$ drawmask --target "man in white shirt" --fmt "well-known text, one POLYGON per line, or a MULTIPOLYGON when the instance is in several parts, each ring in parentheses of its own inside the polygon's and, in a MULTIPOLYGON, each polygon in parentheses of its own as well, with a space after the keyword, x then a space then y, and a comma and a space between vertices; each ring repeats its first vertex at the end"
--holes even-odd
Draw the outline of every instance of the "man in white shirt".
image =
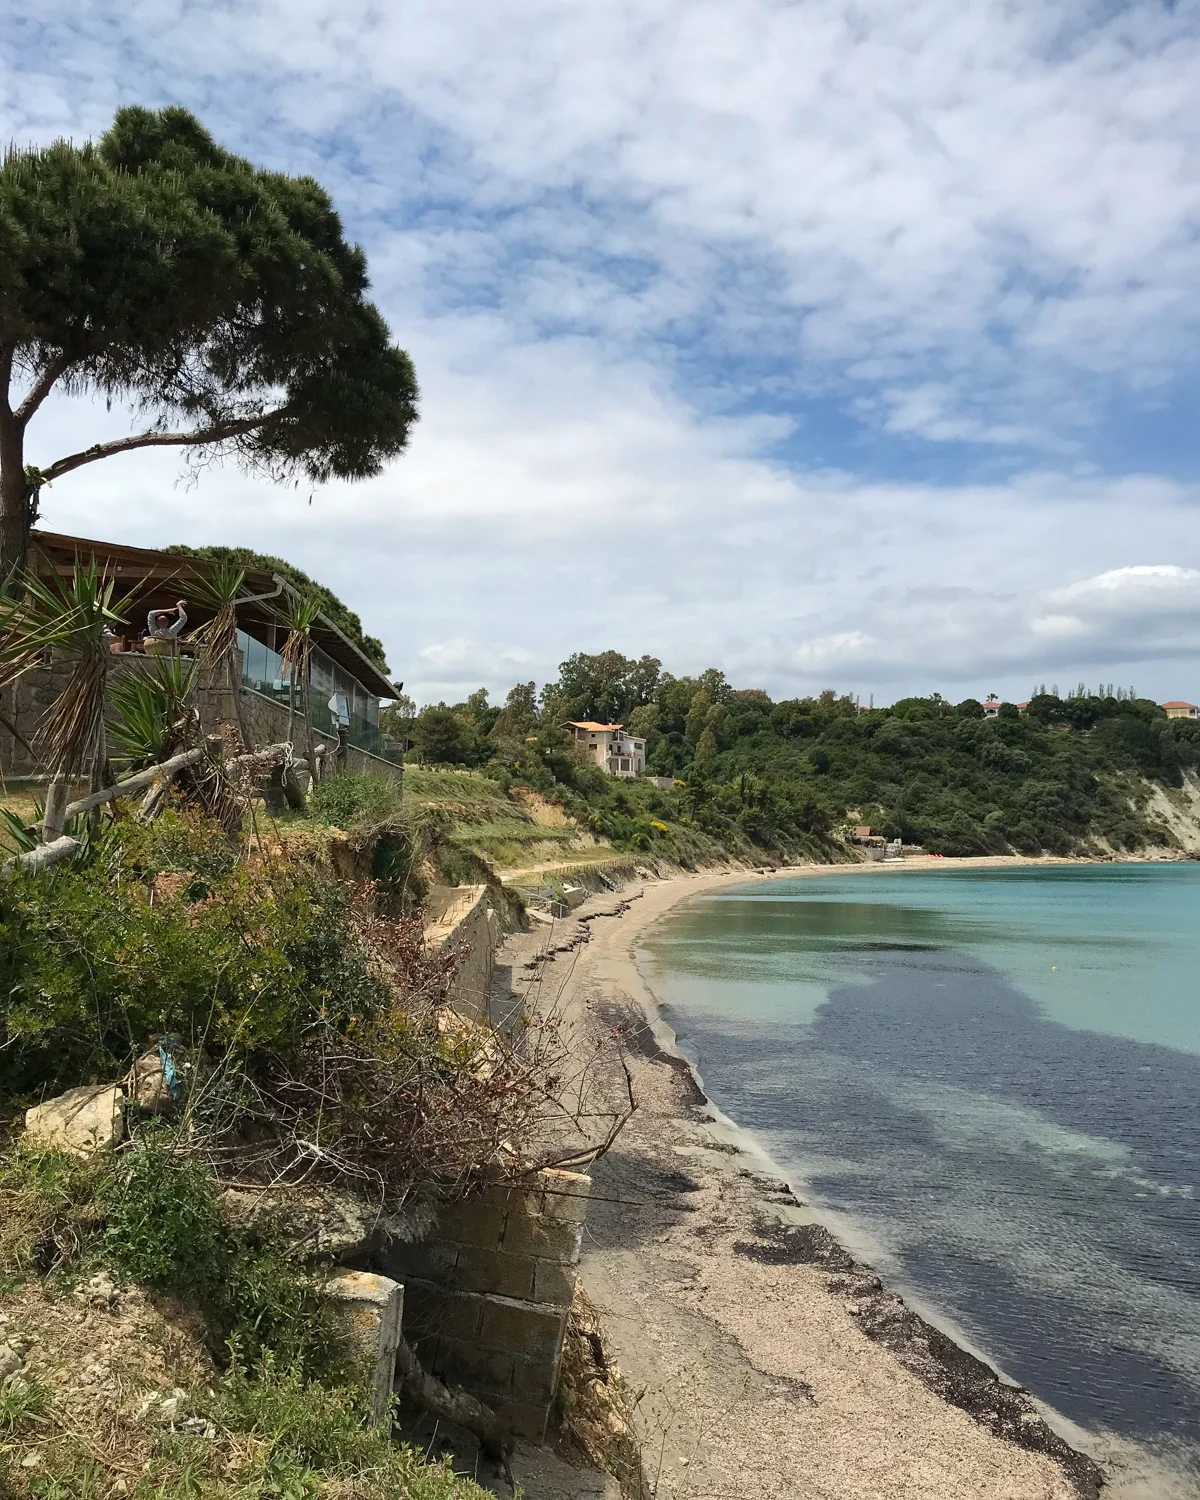
POLYGON ((173 607, 165 609, 151 609, 147 618, 147 630, 149 638, 171 641, 177 641, 187 624, 186 601, 180 599, 173 607))

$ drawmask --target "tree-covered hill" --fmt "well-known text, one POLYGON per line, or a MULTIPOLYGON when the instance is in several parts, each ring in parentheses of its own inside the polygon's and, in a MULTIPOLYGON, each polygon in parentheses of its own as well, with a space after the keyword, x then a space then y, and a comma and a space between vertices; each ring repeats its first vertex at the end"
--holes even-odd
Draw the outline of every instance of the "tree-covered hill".
POLYGON ((401 730, 425 762, 480 766, 502 782, 529 784, 561 799, 582 822, 626 848, 668 847, 689 830, 734 850, 764 849, 787 853, 813 847, 851 819, 939 854, 1068 853, 1099 847, 1127 850, 1172 842, 1146 808, 1155 786, 1175 789, 1200 761, 1200 724, 1169 720, 1155 703, 1123 693, 1034 694, 1025 713, 1008 704, 993 718, 976 699, 952 705, 936 694, 867 710, 835 692, 775 702, 761 689, 737 689, 715 668, 695 677, 675 677, 648 655, 636 661, 610 652, 571 657, 539 696, 533 683, 515 686, 501 709, 480 689, 462 704, 428 706, 401 730), (651 782, 619 783, 580 761, 561 725, 568 719, 620 721, 647 740, 649 774, 676 779, 674 789, 660 789, 651 782))

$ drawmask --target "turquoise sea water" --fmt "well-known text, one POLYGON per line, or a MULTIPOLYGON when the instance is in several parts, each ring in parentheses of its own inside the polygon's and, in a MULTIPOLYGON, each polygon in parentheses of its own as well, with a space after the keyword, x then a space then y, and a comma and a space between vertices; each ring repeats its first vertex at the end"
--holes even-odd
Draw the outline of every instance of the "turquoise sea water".
POLYGON ((1075 1422, 1136 1440, 1200 1483, 1200 864, 1088 866, 875 873, 776 881, 712 893, 671 914, 644 939, 651 983, 714 1102, 759 1138, 799 1185, 868 1239, 886 1272, 956 1324, 1006 1371, 1075 1422))

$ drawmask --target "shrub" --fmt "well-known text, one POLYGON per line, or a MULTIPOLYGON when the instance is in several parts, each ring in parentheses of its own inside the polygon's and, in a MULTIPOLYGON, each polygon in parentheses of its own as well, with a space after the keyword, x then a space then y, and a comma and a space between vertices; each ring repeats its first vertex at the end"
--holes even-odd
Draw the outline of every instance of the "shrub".
POLYGON ((391 992, 352 931, 349 892, 320 868, 289 861, 234 863, 223 841, 172 818, 153 842, 131 827, 104 862, 17 879, 0 888, 0 983, 7 1002, 0 1016, 0 1094, 8 1097, 117 1076, 154 1033, 170 1032, 213 1053, 237 1052, 252 1067, 267 1052, 288 1045, 319 1017, 362 1015, 387 1002, 391 992))
POLYGON ((93 1207, 94 1190, 104 1167, 99 1159, 84 1160, 58 1152, 17 1148, 0 1155, 0 1275, 21 1277, 34 1270, 45 1270, 60 1260, 76 1258, 96 1231, 98 1219, 93 1207))
POLYGON ((96 1201, 106 1224, 101 1249, 106 1260, 127 1279, 199 1304, 203 1310, 214 1351, 230 1345, 241 1362, 257 1363, 269 1354, 298 1369, 327 1368, 335 1353, 314 1284, 286 1254, 269 1242, 257 1243, 228 1227, 220 1213, 211 1168, 176 1151, 166 1131, 144 1130, 135 1149, 122 1155, 97 1184, 96 1201))
POLYGON ((309 797, 309 810, 314 817, 348 831, 377 826, 397 817, 401 809, 402 789, 399 781, 383 773, 342 773, 313 784, 309 797))

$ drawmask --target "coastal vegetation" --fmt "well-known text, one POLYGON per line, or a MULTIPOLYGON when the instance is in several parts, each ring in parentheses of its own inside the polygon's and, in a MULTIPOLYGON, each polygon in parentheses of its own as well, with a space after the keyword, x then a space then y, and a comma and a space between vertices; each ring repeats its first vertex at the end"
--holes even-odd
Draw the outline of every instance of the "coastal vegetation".
POLYGON ((694 861, 710 853, 767 851, 785 857, 831 849, 830 840, 850 824, 868 824, 873 833, 947 855, 1068 853, 1170 846, 1171 837, 1148 806, 1156 788, 1174 789, 1200 764, 1200 724, 1169 719, 1155 703, 1123 691, 1035 692, 1024 711, 1009 703, 990 713, 978 699, 950 703, 936 693, 869 709, 834 691, 775 702, 762 690, 737 688, 716 668, 691 678, 664 672, 656 659, 607 653, 572 656, 539 694, 534 683, 518 684, 498 706, 481 689, 456 705, 432 704, 417 714, 409 732, 417 756, 426 763, 474 767, 502 790, 525 785, 560 804, 578 824, 620 848, 694 861), (614 780, 582 758, 561 726, 570 721, 621 722, 646 741, 648 775, 668 782, 614 780))
MULTIPOLYGON (((0 877, 0 1340, 0 1492, 6 1500, 103 1495, 175 1500, 198 1495, 474 1500, 481 1490, 370 1423, 369 1381, 330 1308, 327 1259, 312 1257, 313 1229, 331 1195, 371 1224, 385 1220, 419 1236, 438 1203, 468 1195, 480 1184, 520 1180, 580 1144, 568 1138, 585 1093, 552 1021, 516 1017, 510 1036, 462 1020, 448 1004, 455 958, 428 950, 409 880, 409 826, 394 779, 336 776, 316 785, 302 816, 267 824, 212 750, 206 778, 222 782, 223 817, 212 816, 202 780, 181 779, 141 817, 120 797, 107 802, 69 858, 45 869, 10 861, 0 877), (51 1119, 69 1120, 73 1089, 111 1105, 90 1137, 40 1134, 23 1113, 50 1095, 51 1119), (282 1205, 240 1218, 229 1198, 282 1205)), ((405 1398, 470 1422, 496 1442, 494 1414, 430 1377, 403 1341, 405 1398)), ((113 704, 113 743, 162 745, 173 708, 168 692, 113 704)), ((40 846, 15 814, 9 842, 31 857, 40 846)))
POLYGON ((388 668, 385 652, 381 641, 365 633, 360 616, 352 610, 333 592, 287 560, 246 547, 233 547, 218 545, 194 547, 183 544, 172 544, 162 550, 181 556, 198 558, 230 569, 254 569, 276 574, 292 586, 299 596, 316 600, 322 614, 362 651, 385 674, 388 668))

